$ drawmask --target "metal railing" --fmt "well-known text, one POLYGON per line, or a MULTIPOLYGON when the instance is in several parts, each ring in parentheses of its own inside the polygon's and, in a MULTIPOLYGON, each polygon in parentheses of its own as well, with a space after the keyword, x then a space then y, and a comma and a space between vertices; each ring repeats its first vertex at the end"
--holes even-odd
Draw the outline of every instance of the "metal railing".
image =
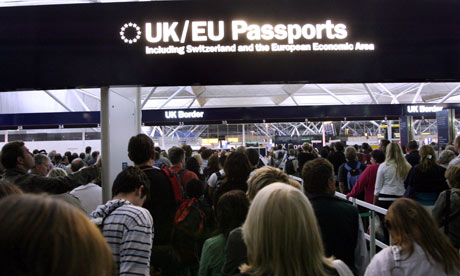
MULTIPOLYGON (((365 233, 364 235, 366 239, 370 241, 370 258, 372 259, 376 252, 376 246, 383 248, 390 246, 381 241, 376 239, 376 220, 375 218, 377 213, 384 215, 388 214, 387 213, 387 209, 385 209, 358 199, 350 197, 348 198, 345 196, 347 195, 337 192, 335 194, 336 197, 352 202, 356 206, 361 206, 369 210, 370 224, 369 222, 370 228, 370 234, 365 233)), ((390 245, 391 243, 391 236, 390 238, 390 245)), ((366 233, 366 229, 365 230, 366 233)))

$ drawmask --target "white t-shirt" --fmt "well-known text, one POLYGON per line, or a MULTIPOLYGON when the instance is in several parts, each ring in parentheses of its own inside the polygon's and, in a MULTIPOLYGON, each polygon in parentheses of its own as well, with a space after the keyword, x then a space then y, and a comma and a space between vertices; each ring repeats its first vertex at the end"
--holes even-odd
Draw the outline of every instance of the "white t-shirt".
POLYGON ((406 179, 401 179, 397 173, 396 168, 396 163, 391 163, 383 162, 379 167, 377 173, 375 185, 374 195, 382 194, 391 195, 401 196, 405 193, 404 180, 406 179))
POLYGON ((93 211, 100 205, 102 205, 102 191, 101 187, 95 184, 91 183, 77 187, 69 193, 72 195, 76 197, 80 200, 82 206, 88 215, 93 211))
POLYGON ((460 275, 460 270, 458 269, 452 271, 448 274, 445 273, 441 264, 436 263, 425 255, 424 251, 418 244, 414 244, 414 251, 410 257, 404 254, 401 254, 401 260, 399 266, 401 268, 394 268, 397 266, 393 256, 392 247, 387 247, 375 255, 365 272, 365 276, 381 276, 404 275, 410 276, 411 275, 417 276, 428 275, 436 276, 447 275, 449 276, 460 275))
MULTIPOLYGON (((218 182, 218 177, 216 173, 214 173, 209 177, 208 182, 208 186, 212 188, 216 188, 217 180, 218 182)), ((219 170, 219 172, 223 178, 224 174, 225 174, 223 169, 219 170)))

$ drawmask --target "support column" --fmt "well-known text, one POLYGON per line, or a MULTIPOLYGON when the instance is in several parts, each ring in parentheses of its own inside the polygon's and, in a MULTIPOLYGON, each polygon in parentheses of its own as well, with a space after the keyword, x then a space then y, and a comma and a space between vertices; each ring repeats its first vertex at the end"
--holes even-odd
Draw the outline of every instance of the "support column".
POLYGON ((388 138, 387 139, 391 142, 393 142, 393 138, 392 127, 393 121, 391 120, 387 120, 387 134, 388 138))
POLYGON ((436 113, 437 126, 438 138, 438 146, 440 147, 444 145, 447 145, 450 141, 454 141, 456 136, 455 117, 455 110, 453 109, 448 109, 437 112, 436 113))
POLYGON ((400 138, 401 146, 407 146, 409 142, 409 141, 414 140, 413 118, 412 116, 402 116, 399 121, 400 138))
POLYGON ((242 124, 242 142, 243 146, 246 146, 246 142, 245 129, 245 124, 242 124))
POLYGON ((131 137, 139 133, 140 126, 139 115, 139 106, 137 94, 138 88, 115 88, 103 87, 101 91, 101 154, 103 170, 103 179, 102 183, 103 197, 103 202, 109 201, 112 197, 111 192, 113 182, 118 174, 127 165, 133 165, 129 159, 127 153, 128 142, 131 137))

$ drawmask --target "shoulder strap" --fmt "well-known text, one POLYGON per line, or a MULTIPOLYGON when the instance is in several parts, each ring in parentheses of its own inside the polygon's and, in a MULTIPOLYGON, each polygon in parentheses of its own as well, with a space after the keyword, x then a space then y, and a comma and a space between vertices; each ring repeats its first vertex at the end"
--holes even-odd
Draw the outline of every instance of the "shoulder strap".
POLYGON ((450 200, 451 192, 452 191, 448 190, 446 192, 446 198, 445 215, 445 223, 444 230, 445 234, 448 234, 449 232, 448 227, 449 223, 450 207, 450 200))
POLYGON ((349 163, 345 163, 345 165, 344 166, 347 171, 351 171, 353 169, 347 164, 349 163))
POLYGON ((347 265, 342 261, 337 259, 332 261, 334 267, 340 276, 352 276, 354 275, 347 265))
POLYGON ((360 169, 361 167, 361 162, 358 161, 356 167, 356 169, 360 169))

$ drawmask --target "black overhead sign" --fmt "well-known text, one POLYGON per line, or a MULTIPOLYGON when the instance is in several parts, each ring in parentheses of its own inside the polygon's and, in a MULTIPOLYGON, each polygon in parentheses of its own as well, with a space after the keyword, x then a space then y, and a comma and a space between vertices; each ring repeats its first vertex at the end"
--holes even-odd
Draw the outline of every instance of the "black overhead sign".
POLYGON ((134 85, 151 86, 168 85, 285 83, 296 82, 365 82, 458 81, 460 77, 460 1, 421 0, 416 3, 397 0, 315 1, 169 1, 99 4, 88 4, 0 8, 0 90, 68 88, 81 86, 94 87, 113 85, 134 85))
MULTIPOLYGON (((383 104, 381 105, 352 105, 306 106, 258 107, 212 108, 173 110, 142 110, 142 123, 147 126, 160 125, 174 125, 185 124, 189 125, 200 124, 219 124, 226 123, 230 124, 251 123, 290 122, 320 121, 365 120, 397 119, 403 116, 412 116, 416 118, 436 119, 436 111, 450 109, 455 109, 455 114, 460 114, 460 104, 426 105, 383 104), (418 109, 418 113, 413 112, 418 109)), ((48 113, 8 114, 0 114, 0 129, 7 129, 56 128, 95 127, 100 124, 100 115, 98 111, 91 112, 70 112, 48 113)))

